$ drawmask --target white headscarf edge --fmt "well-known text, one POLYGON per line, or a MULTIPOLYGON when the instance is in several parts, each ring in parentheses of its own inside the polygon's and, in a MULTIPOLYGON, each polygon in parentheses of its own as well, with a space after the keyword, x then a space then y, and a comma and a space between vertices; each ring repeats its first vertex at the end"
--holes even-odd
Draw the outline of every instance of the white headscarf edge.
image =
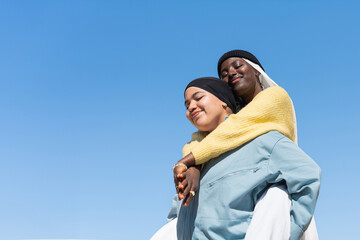
MULTIPOLYGON (((278 86, 264 71, 260 66, 254 63, 247 59, 242 58, 260 73, 259 79, 264 89, 275 86, 278 86)), ((294 105, 291 99, 289 100, 291 100, 293 112, 294 124, 295 143, 298 144, 297 131, 297 125, 296 116, 295 112, 294 105)))

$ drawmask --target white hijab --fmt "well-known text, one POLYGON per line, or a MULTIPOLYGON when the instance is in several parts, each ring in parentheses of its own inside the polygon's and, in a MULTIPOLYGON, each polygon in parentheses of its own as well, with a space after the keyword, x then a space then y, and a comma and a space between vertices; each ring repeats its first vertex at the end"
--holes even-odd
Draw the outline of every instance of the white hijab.
MULTIPOLYGON (((275 86, 278 86, 264 71, 260 66, 254 63, 247 59, 246 59, 242 58, 260 73, 260 74, 259 78, 260 82, 264 89, 275 86)), ((294 125, 295 143, 298 144, 297 133, 297 127, 296 116, 294 106, 292 101, 290 98, 292 105, 293 111, 294 125)))

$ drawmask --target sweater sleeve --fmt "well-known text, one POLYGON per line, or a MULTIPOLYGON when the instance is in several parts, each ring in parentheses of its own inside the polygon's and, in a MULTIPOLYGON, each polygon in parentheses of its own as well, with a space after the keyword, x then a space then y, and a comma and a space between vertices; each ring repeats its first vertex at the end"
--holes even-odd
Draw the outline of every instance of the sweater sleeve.
POLYGON ((296 136, 295 131, 295 115, 293 111, 292 102, 289 96, 285 90, 278 86, 274 86, 266 89, 259 93, 249 104, 236 114, 230 115, 228 119, 222 123, 213 131, 202 140, 191 146, 187 151, 191 151, 195 158, 196 165, 199 165, 228 151, 232 150, 253 139, 267 132, 275 130, 278 131, 292 140, 295 141, 296 136))
POLYGON ((318 165, 295 144, 290 140, 284 137, 276 143, 272 151, 269 163, 269 169, 275 178, 270 181, 279 182, 285 180, 288 191, 291 198, 290 218, 291 222, 290 235, 290 240, 298 240, 307 228, 313 215, 320 187, 320 179, 321 171, 318 165))
POLYGON ((206 136, 209 133, 198 131, 192 134, 192 136, 191 141, 184 145, 183 149, 182 150, 183 157, 184 157, 189 154, 194 147, 198 145, 198 143, 202 141, 206 136))

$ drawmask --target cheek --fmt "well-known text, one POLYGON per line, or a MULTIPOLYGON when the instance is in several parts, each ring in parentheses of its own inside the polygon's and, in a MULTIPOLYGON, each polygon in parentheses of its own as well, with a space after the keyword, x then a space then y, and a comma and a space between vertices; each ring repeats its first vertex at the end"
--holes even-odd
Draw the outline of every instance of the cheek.
POLYGON ((206 115, 206 119, 203 119, 210 123, 216 119, 216 117, 221 109, 219 109, 219 105, 218 103, 209 101, 204 109, 205 115, 206 115))
POLYGON ((190 116, 190 112, 188 111, 186 111, 186 117, 192 124, 192 120, 190 116))
POLYGON ((247 68, 248 69, 244 70, 244 72, 248 81, 251 82, 256 83, 257 80, 255 72, 253 69, 247 68))
POLYGON ((204 96, 201 100, 197 102, 197 105, 199 109, 205 112, 207 112, 208 108, 211 107, 212 103, 213 104, 211 100, 212 99, 207 96, 204 96))
POLYGON ((207 108, 206 114, 203 115, 201 119, 197 122, 198 126, 200 126, 203 128, 199 130, 211 132, 212 131, 217 127, 220 122, 221 110, 218 105, 214 105, 212 106, 207 108))

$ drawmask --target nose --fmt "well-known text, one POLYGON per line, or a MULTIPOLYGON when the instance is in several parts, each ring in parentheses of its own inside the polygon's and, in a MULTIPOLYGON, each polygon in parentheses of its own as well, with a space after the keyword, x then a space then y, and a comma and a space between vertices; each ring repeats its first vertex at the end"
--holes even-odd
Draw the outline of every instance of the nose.
POLYGON ((196 109, 197 105, 196 107, 196 102, 197 101, 191 100, 189 105, 188 110, 190 113, 195 109, 196 109))
POLYGON ((230 80, 234 75, 238 74, 237 73, 234 67, 230 67, 228 72, 229 78, 230 80))

